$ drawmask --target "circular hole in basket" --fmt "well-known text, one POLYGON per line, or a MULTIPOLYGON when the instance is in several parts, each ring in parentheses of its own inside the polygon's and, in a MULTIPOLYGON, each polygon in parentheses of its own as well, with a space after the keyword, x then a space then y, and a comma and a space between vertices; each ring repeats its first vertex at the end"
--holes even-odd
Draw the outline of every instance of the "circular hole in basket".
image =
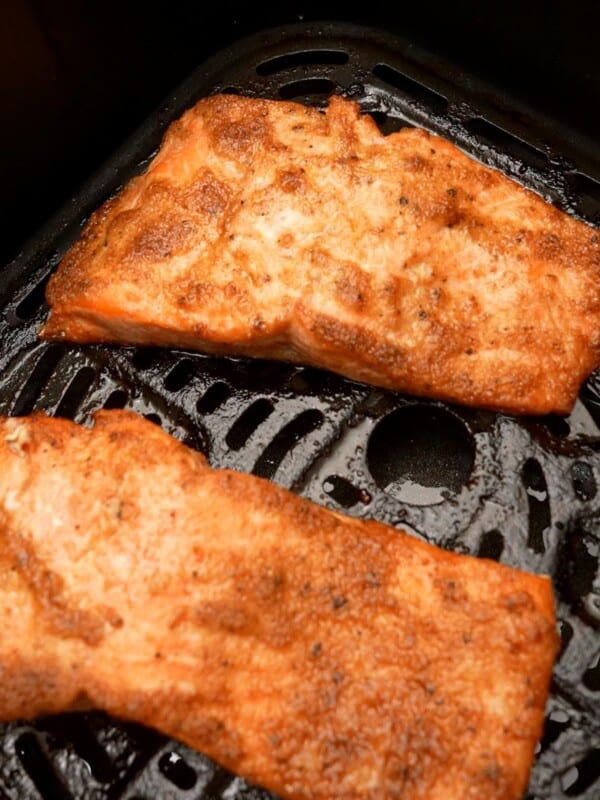
POLYGON ((455 414, 442 408, 417 404, 397 409, 382 419, 375 427, 370 437, 367 450, 367 461, 370 472, 379 487, 399 500, 414 505, 433 505, 441 502, 449 496, 458 492, 468 481, 474 465, 476 449, 474 439, 467 427, 455 414))

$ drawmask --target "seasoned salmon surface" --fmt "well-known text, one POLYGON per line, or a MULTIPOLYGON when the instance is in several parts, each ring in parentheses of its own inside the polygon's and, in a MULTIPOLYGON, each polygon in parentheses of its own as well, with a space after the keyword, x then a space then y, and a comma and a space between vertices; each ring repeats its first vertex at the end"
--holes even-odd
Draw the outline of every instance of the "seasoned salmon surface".
POLYGON ((42 415, 0 419, 0 720, 10 720, 89 706, 151 726, 209 755, 229 769, 291 800, 418 800, 521 800, 542 726, 557 643, 553 592, 548 579, 490 561, 441 550, 402 530, 336 513, 255 476, 211 468, 204 458, 131 411, 98 411, 92 429, 42 415))
POLYGON ((475 161, 447 142, 420 129, 405 129, 385 137, 354 102, 334 95, 325 113, 296 103, 220 95, 202 99, 171 126, 151 166, 94 214, 50 281, 47 296, 51 314, 40 332, 45 339, 171 346, 214 353, 281 359, 326 368, 357 380, 409 393, 516 413, 569 412, 583 380, 600 361, 600 246, 595 229, 566 215, 502 174, 475 161))

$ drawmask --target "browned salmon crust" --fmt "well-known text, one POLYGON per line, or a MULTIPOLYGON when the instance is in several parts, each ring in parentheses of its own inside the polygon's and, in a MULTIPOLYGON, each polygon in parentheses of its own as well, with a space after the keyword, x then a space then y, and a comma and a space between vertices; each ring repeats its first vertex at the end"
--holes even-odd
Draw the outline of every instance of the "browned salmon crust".
POLYGON ((556 209, 497 171, 481 165, 448 142, 415 128, 384 136, 354 102, 333 96, 326 113, 294 103, 220 95, 202 99, 170 128, 161 149, 147 170, 92 216, 80 240, 65 257, 48 287, 49 319, 41 331, 42 338, 173 346, 209 352, 281 359, 324 367, 360 381, 409 393, 517 413, 569 412, 584 378, 597 366, 600 354, 600 243, 594 229, 556 209))
POLYGON ((229 769, 290 799, 520 800, 526 785, 542 725, 557 642, 553 593, 549 580, 483 559, 446 552, 395 528, 334 513, 258 477, 209 467, 204 458, 131 411, 99 411, 92 429, 42 415, 0 419, 0 719, 10 720, 89 705, 160 730, 209 755, 229 769))

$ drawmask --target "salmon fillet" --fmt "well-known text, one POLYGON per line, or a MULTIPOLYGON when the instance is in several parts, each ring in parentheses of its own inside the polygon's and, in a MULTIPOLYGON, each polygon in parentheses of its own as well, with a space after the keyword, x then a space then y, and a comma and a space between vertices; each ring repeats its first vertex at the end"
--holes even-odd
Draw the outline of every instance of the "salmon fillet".
POLYGON ((385 137, 355 102, 334 95, 325 113, 296 103, 219 95, 202 99, 171 126, 161 148, 144 175, 135 178, 91 217, 80 239, 65 256, 46 290, 50 313, 40 332, 43 339, 167 346, 213 353, 279 359, 326 368, 362 382, 408 393, 516 413, 569 412, 583 380, 600 361, 600 242, 593 228, 561 212, 504 175, 473 160, 451 144, 420 129, 405 129, 385 137))
POLYGON ((262 478, 210 467, 204 458, 131 411, 98 411, 92 429, 39 413, 25 418, 0 418, 0 719, 9 720, 89 706, 153 727, 209 755, 225 767, 291 800, 368 800, 398 798, 405 800, 520 800, 525 789, 543 721, 557 644, 553 591, 548 579, 490 561, 444 551, 397 528, 332 512, 262 478))

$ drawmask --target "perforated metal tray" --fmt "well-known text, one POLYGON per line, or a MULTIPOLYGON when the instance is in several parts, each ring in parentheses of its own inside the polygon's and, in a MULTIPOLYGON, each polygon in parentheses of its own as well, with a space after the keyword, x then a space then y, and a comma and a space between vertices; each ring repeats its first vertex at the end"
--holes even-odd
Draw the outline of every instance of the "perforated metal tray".
MULTIPOLYGON (((386 133, 405 125, 419 125, 446 137, 477 158, 500 169, 575 216, 597 225, 600 221, 600 188, 595 143, 542 117, 407 42, 370 28, 329 21, 270 29, 239 42, 205 62, 47 225, 0 274, 0 414, 24 415, 38 408, 85 423, 96 408, 129 407, 156 421, 176 437, 205 452, 211 463, 261 475, 331 508, 400 525, 442 547, 495 559, 534 572, 550 573, 554 580, 563 646, 555 669, 544 734, 531 775, 528 799, 600 798, 600 578, 599 574, 600 374, 589 378, 570 417, 515 418, 377 390, 318 370, 256 360, 213 358, 181 351, 97 346, 85 347, 39 343, 35 333, 47 313, 43 291, 48 277, 93 210, 149 162, 168 124, 203 95, 223 91, 323 105, 332 92, 354 97, 386 133)), ((218 767, 209 759, 150 730, 91 711, 0 727, 0 797, 13 799, 180 800, 184 798, 236 800, 270 796, 218 767)))

